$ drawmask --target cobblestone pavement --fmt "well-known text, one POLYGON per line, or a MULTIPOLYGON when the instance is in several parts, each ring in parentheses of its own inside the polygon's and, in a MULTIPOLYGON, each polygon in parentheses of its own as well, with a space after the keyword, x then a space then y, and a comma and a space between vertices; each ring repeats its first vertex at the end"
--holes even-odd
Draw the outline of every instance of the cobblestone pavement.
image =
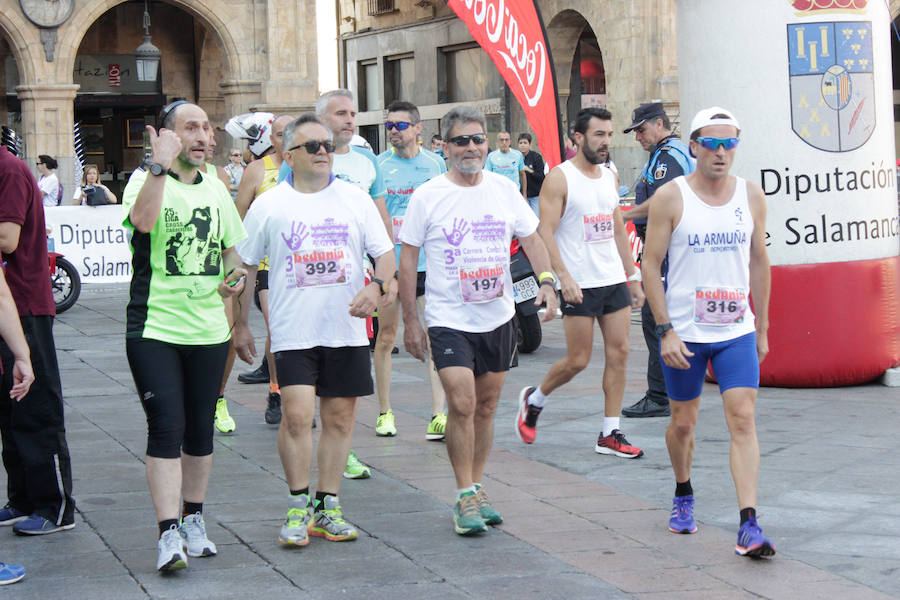
MULTIPOLYGON (((315 539, 303 549, 286 550, 276 541, 288 494, 275 447, 276 429, 263 423, 266 386, 238 384, 235 376, 249 367, 239 362, 226 389, 238 432, 216 438, 214 468, 205 510, 210 536, 220 548, 216 558, 192 559, 188 570, 164 578, 155 571, 156 525, 144 476, 145 421, 124 356, 124 311, 128 286, 86 286, 77 306, 57 318, 55 333, 67 408, 67 424, 78 506, 77 525, 71 532, 21 539, 5 529, 0 560, 27 566, 27 579, 8 590, 18 598, 257 598, 474 598, 715 598, 900 598, 900 437, 896 433, 898 391, 875 384, 836 389, 762 389, 756 413, 762 454, 759 520, 779 551, 773 560, 752 560, 734 555, 738 513, 728 466, 728 436, 716 388, 705 387, 692 474, 700 532, 690 536, 670 534, 666 528, 674 483, 663 438, 668 419, 622 419, 629 442, 644 448, 645 457, 630 461, 593 453, 603 414, 601 384, 603 357, 599 331, 590 368, 553 395, 541 417, 536 444, 525 447, 513 431, 518 389, 536 383, 565 350, 560 319, 544 326, 545 343, 508 375, 496 418, 495 441, 484 484, 506 521, 479 538, 461 538, 452 532, 450 509, 455 487, 444 445, 424 440, 430 405, 424 368, 403 351, 394 358, 393 403, 399 435, 391 439, 373 435, 378 406, 373 397, 361 399, 353 448, 375 471, 372 480, 345 481, 340 494, 346 517, 360 529, 360 540, 341 544, 315 539)), ((640 398, 645 387, 646 352, 637 321, 631 332, 626 406, 640 398)), ((254 333, 262 340, 263 324, 257 312, 253 317, 254 333)))

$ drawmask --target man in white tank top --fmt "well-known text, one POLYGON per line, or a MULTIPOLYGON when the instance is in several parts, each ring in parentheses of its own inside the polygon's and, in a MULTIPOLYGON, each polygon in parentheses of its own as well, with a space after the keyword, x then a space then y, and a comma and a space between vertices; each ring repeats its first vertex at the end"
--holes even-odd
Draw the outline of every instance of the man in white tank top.
POLYGON ((521 440, 529 445, 535 441, 537 419, 549 395, 587 367, 592 353, 594 319, 599 323, 604 342, 605 360, 603 383, 605 414, 602 430, 595 446, 595 452, 627 458, 636 458, 644 455, 642 450, 629 444, 619 428, 620 414, 624 391, 631 309, 641 307, 644 298, 618 202, 616 176, 601 163, 606 160, 613 130, 610 111, 598 107, 581 110, 573 127, 578 150, 576 156, 553 169, 544 182, 540 197, 540 233, 550 255, 552 266, 557 275, 568 354, 553 365, 539 386, 527 386, 520 392, 517 431, 521 440))
POLYGON ((724 108, 714 107, 700 111, 692 121, 690 148, 697 161, 697 171, 666 184, 652 197, 642 266, 646 295, 655 319, 672 417, 665 436, 677 484, 669 528, 673 533, 694 533, 697 529, 693 516, 694 499, 690 479, 695 429, 707 361, 711 362, 720 389, 731 440, 730 464, 738 499, 741 521, 735 552, 741 555, 774 556, 775 545, 764 536, 756 520, 757 486, 760 455, 755 426, 754 406, 759 386, 759 365, 767 354, 768 305, 770 292, 769 262, 765 246, 766 206, 762 188, 730 174, 740 131, 736 118, 724 108), (668 254, 666 290, 660 280, 660 265, 668 254), (748 295, 753 294, 752 311, 748 295))

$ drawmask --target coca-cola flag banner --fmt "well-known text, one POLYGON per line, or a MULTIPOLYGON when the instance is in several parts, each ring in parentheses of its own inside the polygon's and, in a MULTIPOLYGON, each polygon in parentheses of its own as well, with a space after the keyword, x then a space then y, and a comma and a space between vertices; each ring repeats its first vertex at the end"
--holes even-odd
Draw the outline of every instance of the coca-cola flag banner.
POLYGON ((473 38, 488 54, 523 109, 527 120, 537 137, 539 149, 550 169, 562 162, 563 146, 555 73, 545 29, 536 0, 447 0, 447 4, 467 26, 473 38))

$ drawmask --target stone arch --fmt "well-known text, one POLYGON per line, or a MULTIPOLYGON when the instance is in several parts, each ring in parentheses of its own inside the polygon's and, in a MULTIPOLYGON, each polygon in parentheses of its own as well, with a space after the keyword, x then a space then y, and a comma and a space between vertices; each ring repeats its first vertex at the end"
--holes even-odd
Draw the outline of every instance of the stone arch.
POLYGON ((38 35, 38 30, 14 12, 0 12, 0 33, 5 36, 8 41, 18 69, 20 82, 34 82, 38 73, 38 68, 35 62, 35 56, 42 60, 44 56, 38 35))
POLYGON ((563 114, 564 121, 569 121, 566 117, 567 111, 565 103, 572 92, 570 88, 573 64, 577 51, 577 46, 586 29, 594 32, 593 28, 585 16, 580 12, 571 8, 567 8, 553 16, 546 26, 548 41, 553 57, 560 100, 560 109, 563 114))
MULTIPOLYGON (((227 25, 218 15, 229 14, 228 7, 216 0, 161 0, 166 3, 177 7, 199 19, 203 24, 221 43, 229 77, 239 78, 238 74, 243 70, 236 41, 227 25)), ((91 25, 105 13, 126 0, 94 0, 86 8, 74 12, 72 18, 64 25, 65 33, 61 35, 57 47, 58 51, 57 66, 60 81, 69 81, 81 42, 91 25)), ((158 27, 163 24, 151 25, 151 35, 154 27, 158 27)))

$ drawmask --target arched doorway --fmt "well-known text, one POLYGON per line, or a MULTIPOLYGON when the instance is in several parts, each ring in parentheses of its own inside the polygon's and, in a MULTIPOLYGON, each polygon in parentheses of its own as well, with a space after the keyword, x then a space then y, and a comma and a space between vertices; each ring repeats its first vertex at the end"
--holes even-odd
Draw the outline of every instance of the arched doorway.
POLYGON ((224 99, 218 83, 227 78, 229 67, 221 40, 206 20, 174 3, 159 1, 149 2, 152 42, 162 53, 157 81, 138 81, 134 55, 135 48, 143 41, 144 0, 130 0, 116 4, 97 17, 84 32, 74 58, 71 81, 80 86, 74 102, 74 120, 80 124, 85 164, 96 164, 108 186, 119 196, 129 174, 142 160, 147 150, 144 129, 145 124, 154 125, 160 108, 174 98, 185 98, 206 108, 212 122, 219 125, 217 140, 221 145, 219 152, 225 152, 225 134, 221 127, 227 119, 224 99))
POLYGON ((561 108, 566 126, 574 120, 580 110, 588 106, 606 107, 606 76, 602 53, 594 30, 582 14, 574 10, 564 10, 553 17, 547 29, 557 74, 561 108))

